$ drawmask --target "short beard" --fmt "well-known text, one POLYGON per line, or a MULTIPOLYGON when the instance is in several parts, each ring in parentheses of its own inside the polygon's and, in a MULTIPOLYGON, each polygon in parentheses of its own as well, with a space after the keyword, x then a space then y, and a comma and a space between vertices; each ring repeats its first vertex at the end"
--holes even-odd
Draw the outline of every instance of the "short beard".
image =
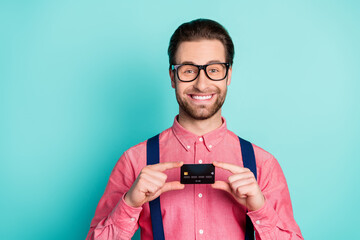
POLYGON ((185 112, 192 118, 196 120, 205 120, 210 118, 216 114, 221 108, 224 103, 227 92, 227 88, 225 91, 221 96, 219 88, 216 93, 218 96, 216 102, 207 109, 205 105, 200 105, 196 108, 192 107, 189 103, 188 101, 182 101, 182 100, 177 93, 177 89, 175 86, 175 89, 177 101, 181 109, 185 112))

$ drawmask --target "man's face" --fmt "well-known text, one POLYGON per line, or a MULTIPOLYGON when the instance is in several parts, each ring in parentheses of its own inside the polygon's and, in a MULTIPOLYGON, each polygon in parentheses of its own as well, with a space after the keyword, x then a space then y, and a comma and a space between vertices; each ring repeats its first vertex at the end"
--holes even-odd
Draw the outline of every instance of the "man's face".
MULTIPOLYGON (((170 75, 173 89, 175 87, 176 96, 180 109, 180 113, 186 114, 190 117, 197 120, 202 120, 210 118, 216 114, 221 115, 221 108, 225 100, 228 85, 230 84, 232 70, 230 67, 227 78, 221 81, 212 81, 206 76, 205 72, 201 70, 199 75, 193 82, 182 82, 178 80, 176 73, 170 70, 170 75)), ((222 63, 226 62, 225 49, 223 44, 218 40, 200 40, 196 41, 181 42, 176 53, 176 64, 180 64, 189 63, 199 65, 203 65, 216 62, 218 63, 222 63)))

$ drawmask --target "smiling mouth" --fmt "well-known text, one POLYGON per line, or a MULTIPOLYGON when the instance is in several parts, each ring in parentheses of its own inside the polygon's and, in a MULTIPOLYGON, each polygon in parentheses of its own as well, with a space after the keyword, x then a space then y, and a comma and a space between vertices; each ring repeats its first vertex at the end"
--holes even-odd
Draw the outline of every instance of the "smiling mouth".
POLYGON ((189 94, 189 96, 193 99, 197 100, 201 100, 202 101, 211 99, 214 95, 214 94, 205 95, 201 95, 189 94))

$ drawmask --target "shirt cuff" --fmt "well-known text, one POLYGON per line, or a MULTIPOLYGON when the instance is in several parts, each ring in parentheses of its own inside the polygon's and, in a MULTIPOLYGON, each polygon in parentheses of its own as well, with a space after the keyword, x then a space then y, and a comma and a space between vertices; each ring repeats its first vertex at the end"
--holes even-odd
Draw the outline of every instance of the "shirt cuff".
POLYGON ((141 212, 143 208, 141 207, 137 207, 137 208, 130 206, 125 202, 124 198, 126 193, 124 193, 121 199, 113 210, 110 215, 110 217, 113 223, 118 227, 124 231, 131 233, 135 232, 137 228, 137 223, 141 212))
POLYGON ((248 212, 247 214, 250 218, 254 226, 254 227, 259 234, 265 233, 274 229, 277 224, 279 220, 277 213, 275 211, 271 205, 268 201, 265 201, 265 203, 263 207, 255 211, 248 212))

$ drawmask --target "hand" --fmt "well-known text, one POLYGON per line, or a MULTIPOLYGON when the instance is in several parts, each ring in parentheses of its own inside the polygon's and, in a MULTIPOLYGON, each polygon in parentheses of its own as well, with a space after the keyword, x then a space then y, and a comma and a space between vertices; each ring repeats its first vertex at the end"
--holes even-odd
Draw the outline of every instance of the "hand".
POLYGON ((250 211, 255 211, 261 208, 265 203, 265 199, 258 185, 254 175, 249 169, 238 166, 233 164, 221 162, 214 162, 213 163, 215 167, 218 167, 229 171, 233 174, 228 179, 229 182, 217 181, 211 185, 214 189, 218 189, 223 190, 231 194, 238 202, 244 206, 250 211))
POLYGON ((127 204, 133 207, 140 207, 147 202, 151 201, 161 195, 162 193, 173 190, 179 190, 184 189, 185 185, 178 182, 180 181, 166 182, 167 176, 163 171, 174 168, 182 167, 183 162, 165 162, 147 166, 142 169, 137 178, 130 189, 126 194, 124 199, 127 204))

